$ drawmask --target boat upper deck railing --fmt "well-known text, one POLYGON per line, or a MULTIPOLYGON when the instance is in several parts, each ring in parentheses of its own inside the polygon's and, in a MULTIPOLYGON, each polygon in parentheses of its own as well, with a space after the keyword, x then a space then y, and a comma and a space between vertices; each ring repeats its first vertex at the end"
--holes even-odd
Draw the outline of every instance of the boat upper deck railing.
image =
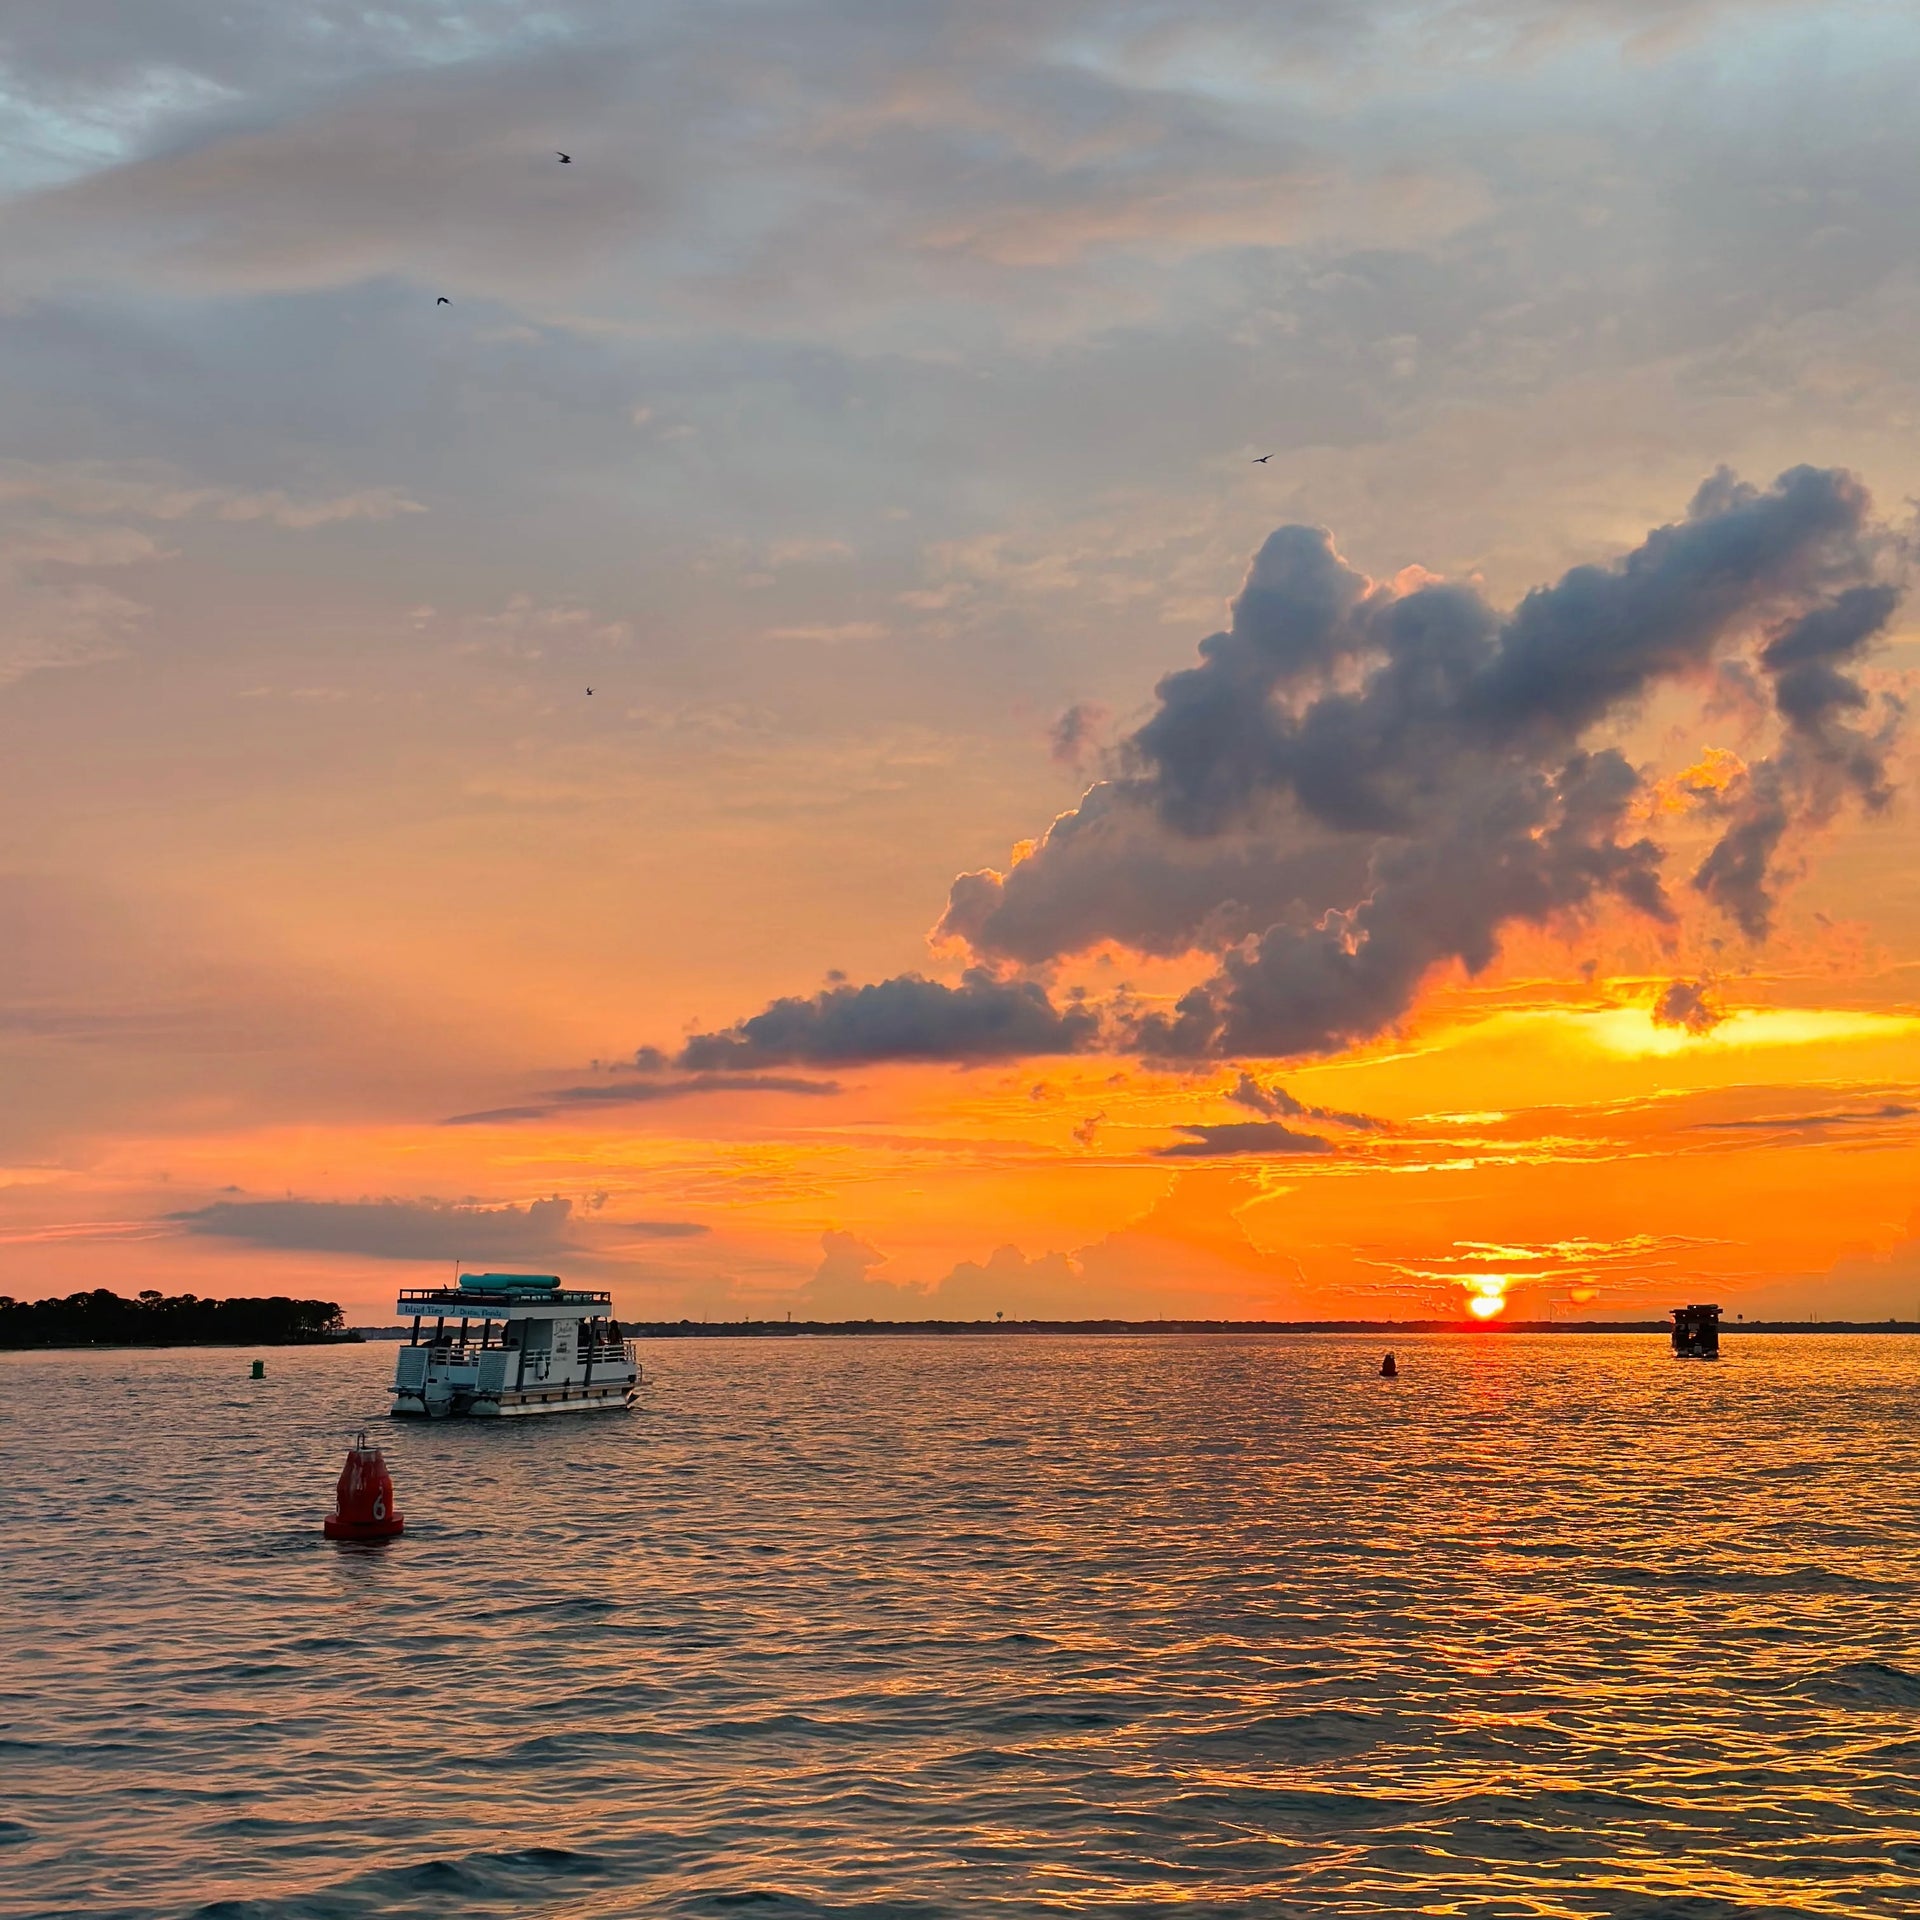
POLYGON ((477 1317, 491 1310, 532 1307, 575 1307, 611 1309, 612 1297, 610 1291, 569 1288, 542 1290, 518 1290, 496 1289, 483 1292, 452 1287, 402 1289, 398 1296, 398 1310, 402 1315, 440 1313, 453 1309, 477 1317))

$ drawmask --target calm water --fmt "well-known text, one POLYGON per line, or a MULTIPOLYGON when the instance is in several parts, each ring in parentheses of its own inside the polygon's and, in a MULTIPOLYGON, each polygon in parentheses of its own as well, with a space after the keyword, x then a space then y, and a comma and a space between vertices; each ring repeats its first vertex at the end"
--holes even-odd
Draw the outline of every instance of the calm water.
POLYGON ((6 1628, 0 1682, 0 1908, 9 1913, 228 1916, 1143 1913, 1721 1916, 1920 1912, 1920 1343, 1903 1338, 1737 1338, 1719 1367, 1677 1364, 1645 1336, 1406 1341, 1398 1384, 1372 1378, 1379 1344, 1339 1338, 651 1342, 644 1412, 491 1426, 381 1426, 409 1533, 386 1548, 335 1547, 318 1534, 350 1424, 382 1407, 392 1348, 272 1353, 257 1385, 244 1352, 0 1356, 6 1628))

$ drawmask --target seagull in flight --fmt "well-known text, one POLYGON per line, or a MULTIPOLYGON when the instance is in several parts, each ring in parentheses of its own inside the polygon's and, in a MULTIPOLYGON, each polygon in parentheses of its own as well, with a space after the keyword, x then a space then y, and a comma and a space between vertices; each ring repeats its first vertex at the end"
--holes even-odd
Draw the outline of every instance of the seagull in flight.
POLYGON ((572 156, 567 153, 555 150, 557 158, 561 164, 572 164, 572 156))
POLYGON ((1266 464, 1274 456, 1271 454, 1255 457, 1250 464, 1266 464))
POLYGON ((450 304, 450 299, 446 296, 439 296, 435 304, 450 304))

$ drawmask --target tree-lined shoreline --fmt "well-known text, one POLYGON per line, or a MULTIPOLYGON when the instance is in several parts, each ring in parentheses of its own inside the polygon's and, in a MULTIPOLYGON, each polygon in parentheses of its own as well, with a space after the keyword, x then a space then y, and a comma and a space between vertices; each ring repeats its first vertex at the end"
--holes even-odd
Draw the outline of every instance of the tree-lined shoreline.
POLYGON ((0 1294, 0 1349, 257 1345, 314 1345, 358 1340, 360 1336, 347 1329, 338 1302, 281 1296, 208 1299, 189 1294, 169 1297, 149 1288, 130 1299, 101 1289, 27 1303, 0 1294))

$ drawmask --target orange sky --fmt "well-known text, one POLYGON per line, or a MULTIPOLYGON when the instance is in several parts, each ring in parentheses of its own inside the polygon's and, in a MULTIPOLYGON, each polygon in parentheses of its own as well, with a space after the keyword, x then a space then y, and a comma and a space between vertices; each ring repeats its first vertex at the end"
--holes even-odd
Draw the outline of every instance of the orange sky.
POLYGON ((716 18, 669 45, 559 5, 538 34, 478 7, 402 43, 365 21, 321 47, 284 21, 203 37, 142 15, 91 47, 24 37, 0 147, 0 1292, 321 1293, 367 1323, 451 1263, 552 1269, 611 1287, 627 1315, 1441 1315, 1479 1296, 1518 1316, 1637 1314, 1704 1297, 1751 1314, 1920 1315, 1920 840, 1902 699, 1920 659, 1909 571, 1920 377, 1914 20, 1759 4, 1660 10, 1481 7, 1465 40, 1416 7, 1305 31, 1201 6, 1156 36, 1100 4, 945 27, 803 6, 751 44, 716 18), (846 991, 908 976, 1100 1027, 1064 1049, 757 1039, 742 1023, 785 996, 836 1019, 846 991), (1803 557, 1770 521, 1731 609, 1701 616, 1719 530, 1790 510, 1800 465, 1823 472, 1803 557), (1775 797, 1787 821, 1764 866, 1771 916, 1695 877, 1775 797), (1364 604, 1324 660, 1309 633, 1327 559, 1270 539, 1325 527, 1364 604), (1572 663, 1631 655, 1680 607, 1705 625, 1588 714, 1572 663), (1449 924, 1518 847, 1553 868, 1560 904, 1449 924), (1634 783, 1598 841, 1553 852, 1591 755, 1634 783), (1291 729, 1366 693, 1396 727, 1313 760, 1291 729), (1468 692, 1391 691, 1384 659, 1428 672, 1454 643, 1488 650, 1468 692), (1231 694, 1181 734, 1163 680, 1205 660, 1231 694), (1228 984, 1260 954, 1300 975, 1236 1027, 1228 984), (1440 943, 1356 1009, 1364 957, 1402 938, 1440 943), (1611 862, 1643 835, 1664 849, 1664 918, 1611 862), (1222 1024, 1185 1051, 1152 1038, 1196 985, 1222 1024), (953 891, 984 872, 1022 878, 1018 926, 953 891), (1579 568, 1655 585, 1591 620, 1579 568), (1819 627, 1881 594, 1855 645, 1819 627), (1677 986, 1700 1002, 1691 1026, 1652 1017, 1677 986))

